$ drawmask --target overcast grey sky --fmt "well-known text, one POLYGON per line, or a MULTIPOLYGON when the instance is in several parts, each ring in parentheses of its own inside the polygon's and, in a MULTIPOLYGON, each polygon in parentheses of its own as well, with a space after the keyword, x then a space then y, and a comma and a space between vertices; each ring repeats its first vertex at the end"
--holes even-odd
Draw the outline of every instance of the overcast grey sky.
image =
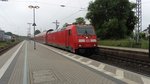
MULTIPOLYGON (((38 29, 42 31, 52 28, 53 29, 55 29, 55 24, 51 23, 57 20, 60 22, 60 27, 65 23, 71 23, 75 21, 75 18, 80 17, 85 17, 86 13, 86 10, 88 6, 90 1, 93 1, 91 0, 8 0, 8 2, 4 2, 0 1, 0 27, 2 30, 9 31, 16 34, 23 35, 27 35, 27 28, 30 27, 26 24, 30 22, 31 24, 33 21, 33 13, 32 9, 29 9, 28 6, 31 5, 36 5, 40 6, 40 8, 36 10, 36 25, 37 23, 36 29, 38 29), (64 5, 67 7, 60 7, 60 5, 64 5), (82 9, 80 8, 85 8, 83 11, 79 11, 82 9)), ((150 23, 150 17, 149 19, 150 13, 149 9, 150 7, 150 0, 142 0, 143 18, 143 29, 145 29, 150 23)), ((33 33, 33 26, 31 29, 31 33, 33 33)), ((137 1, 135 0, 130 0, 133 1, 137 1)))

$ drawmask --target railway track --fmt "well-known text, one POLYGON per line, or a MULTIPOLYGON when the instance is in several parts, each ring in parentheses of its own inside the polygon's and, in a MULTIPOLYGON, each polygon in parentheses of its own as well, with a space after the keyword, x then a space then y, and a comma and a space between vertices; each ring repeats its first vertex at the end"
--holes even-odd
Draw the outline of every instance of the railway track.
POLYGON ((95 55, 88 57, 93 59, 99 61, 112 65, 128 70, 141 74, 148 76, 150 76, 150 58, 148 57, 148 53, 144 52, 130 51, 125 50, 121 50, 106 48, 101 48, 100 46, 99 51, 100 49, 99 55, 95 55))

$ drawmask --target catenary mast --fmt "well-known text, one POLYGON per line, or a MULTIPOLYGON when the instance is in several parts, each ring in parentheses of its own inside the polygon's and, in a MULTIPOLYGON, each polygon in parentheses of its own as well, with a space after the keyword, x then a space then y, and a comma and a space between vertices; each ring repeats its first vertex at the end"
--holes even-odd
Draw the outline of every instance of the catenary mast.
POLYGON ((139 43, 139 38, 140 40, 139 35, 142 30, 142 4, 141 0, 136 0, 136 6, 137 4, 136 9, 136 16, 138 17, 138 21, 136 25, 136 40, 137 38, 136 42, 139 43))

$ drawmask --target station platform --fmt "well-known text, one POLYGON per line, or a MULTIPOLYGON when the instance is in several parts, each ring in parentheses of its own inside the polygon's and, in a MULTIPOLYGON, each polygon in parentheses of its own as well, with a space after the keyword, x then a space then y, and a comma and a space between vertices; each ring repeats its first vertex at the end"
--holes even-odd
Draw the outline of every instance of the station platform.
POLYGON ((148 53, 149 52, 148 49, 144 49, 136 48, 131 48, 123 47, 119 47, 107 46, 100 45, 97 47, 108 48, 121 50, 133 51, 140 52, 148 53))
POLYGON ((0 84, 149 84, 150 82, 150 78, 145 76, 128 71, 112 66, 96 61, 92 60, 88 58, 84 57, 68 52, 52 47, 48 46, 38 43, 36 43, 36 50, 34 50, 33 43, 32 41, 23 41, 23 42, 14 47, 4 54, 0 56, 0 84))

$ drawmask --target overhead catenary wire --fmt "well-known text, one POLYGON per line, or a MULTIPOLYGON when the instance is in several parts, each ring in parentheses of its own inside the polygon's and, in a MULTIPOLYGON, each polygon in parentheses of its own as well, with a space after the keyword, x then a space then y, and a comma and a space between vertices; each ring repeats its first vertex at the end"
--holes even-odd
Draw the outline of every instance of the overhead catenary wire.
MULTIPOLYGON (((9 16, 5 16, 7 13, 5 13, 7 11, 1 10, 1 14, 0 14, 1 18, 3 20, 4 23, 7 23, 7 26, 13 27, 12 26, 16 25, 14 21, 10 19, 10 17, 9 16), (14 23, 12 24, 12 23, 14 23), (14 24, 14 25, 13 25, 14 24)), ((6 26, 6 25, 5 26, 6 26)))
MULTIPOLYGON (((46 3, 37 1, 35 2, 37 3, 43 4, 49 6, 60 6, 60 4, 54 4, 46 3)), ((62 19, 66 19, 72 16, 81 11, 82 7, 80 7, 80 8, 79 11, 76 12, 62 19)), ((27 3, 34 2, 36 1, 10 1, 11 2, 29 2, 27 3)), ((72 6, 68 6, 67 4, 67 7, 72 9, 73 8, 79 8, 79 7, 72 6)), ((79 4, 81 5, 80 1, 78 0, 79 4)), ((68 0, 70 1, 72 0, 68 0)))
MULTIPOLYGON (((33 3, 31 2, 36 3, 37 3, 45 5, 50 7, 51 6, 60 6, 60 4, 55 3, 57 4, 49 2, 47 3, 44 1, 39 1, 33 0, 35 1, 29 0, 25 1, 27 0, 23 1, 15 0, 10 0, 9 2, 8 0, 8 4, 10 2, 11 5, 11 2, 18 2, 22 3, 20 2, 24 3, 28 2, 26 3, 33 3)), ((81 1, 78 0, 79 4, 80 4, 80 7, 78 6, 69 6, 69 4, 67 4, 70 3, 74 1, 75 0, 67 0, 68 2, 68 3, 64 5, 66 5, 66 7, 71 9, 75 8, 76 9, 81 8, 81 6, 83 3, 81 5, 81 1)), ((76 14, 80 13, 82 11, 80 9, 76 11, 73 11, 75 12, 61 19, 60 21, 63 21, 75 15, 76 14)), ((146 2, 142 2, 146 4, 150 2, 148 1, 146 2)), ((94 0, 90 0, 92 1, 94 0)), ((5 3, 6 3, 6 2, 5 1, 5 3)), ((59 19, 58 18, 58 20, 59 20, 59 19)), ((9 22, 10 24, 10 21, 9 22)))
POLYGON ((66 17, 60 20, 61 21, 66 20, 67 19, 80 12, 82 10, 79 10, 66 17))
MULTIPOLYGON (((8 6, 4 6, 7 5, 8 3, 7 4, 5 3, 3 7, 2 4, 0 8, 2 8, 2 10, 0 12, 1 21, 0 19, 2 27, 2 29, 3 29, 8 32, 12 32, 19 35, 20 34, 15 31, 20 31, 21 25, 18 25, 15 20, 14 18, 13 20, 13 17, 11 13, 10 14, 7 10, 3 10, 8 8, 6 7, 8 6), (17 30, 13 29, 16 28, 17 28, 17 30), (4 7, 5 7, 6 8, 4 8, 4 7)), ((24 16, 26 16, 25 14, 24 16)))

